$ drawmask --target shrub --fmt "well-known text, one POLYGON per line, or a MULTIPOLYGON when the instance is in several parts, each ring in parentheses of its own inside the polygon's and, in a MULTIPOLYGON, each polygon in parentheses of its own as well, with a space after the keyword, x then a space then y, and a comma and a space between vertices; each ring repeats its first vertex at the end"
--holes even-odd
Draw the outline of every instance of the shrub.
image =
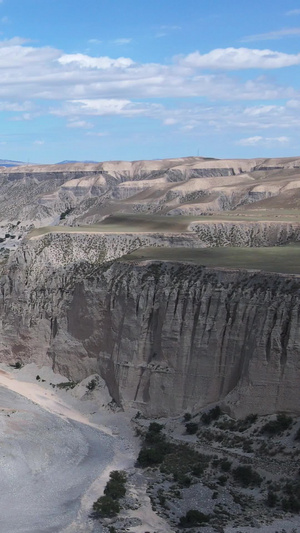
POLYGON ((114 499, 119 499, 125 496, 126 490, 124 484, 112 479, 108 481, 104 490, 104 494, 114 499))
POLYGON ((126 483, 127 479, 127 476, 125 471, 112 471, 110 474, 110 479, 117 481, 121 483, 126 483))
POLYGON ((245 487, 254 486, 260 486, 262 479, 260 475, 256 472, 249 466, 238 466, 237 468, 233 470, 233 476, 236 482, 238 482, 241 486, 245 487))
POLYGON ((266 502, 268 506, 274 508, 277 503, 278 499, 277 494, 270 490, 268 493, 266 502))
POLYGON ((278 414, 276 420, 273 420, 268 422, 262 427, 261 432, 269 434, 271 436, 279 434, 286 430, 291 426, 293 421, 292 417, 290 417, 284 414, 278 414))
POLYGON ((60 220, 64 220, 68 214, 69 215, 74 209, 75 208, 69 208, 67 209, 63 212, 62 212, 60 216, 60 220))
POLYGON ((140 450, 137 460, 138 465, 142 467, 154 466, 162 463, 166 454, 167 454, 170 449, 170 445, 163 441, 159 443, 152 447, 145 447, 140 450))
POLYGON ((151 422, 148 429, 148 432, 155 433, 160 433, 164 426, 163 425, 156 422, 151 422))
POLYGON ((187 412, 187 413, 184 414, 184 421, 187 422, 191 420, 191 414, 187 412))
POLYGON ((300 426, 295 435, 295 440, 300 441, 300 426))
POLYGON ((183 527, 191 527, 204 524, 204 523, 208 522, 209 518, 209 515, 207 515, 197 510, 193 509, 192 509, 187 512, 185 516, 180 518, 180 520, 179 525, 183 527))
POLYGON ((36 380, 40 381, 39 380, 41 379, 39 375, 37 375, 36 378, 36 380))
POLYGON ((119 500, 114 500, 112 497, 105 495, 99 498, 93 505, 93 511, 98 515, 102 517, 108 517, 110 518, 116 516, 120 511, 120 505, 118 501, 119 500))
POLYGON ((96 379, 93 378, 86 386, 86 387, 88 390, 89 391, 93 391, 96 387, 97 383, 96 379))
POLYGON ((206 425, 208 425, 213 421, 218 419, 222 413, 220 407, 218 406, 216 406, 207 413, 203 413, 203 414, 201 417, 201 421, 206 425))
POLYGON ((220 462, 220 466, 222 471, 227 472, 229 472, 231 468, 231 463, 232 465, 231 461, 230 461, 226 459, 222 459, 220 462))
POLYGON ((104 496, 101 496, 93 505, 93 510, 95 514, 104 517, 114 517, 119 513, 120 509, 119 499, 125 496, 126 492, 125 484, 127 479, 126 473, 123 471, 112 471, 110 474, 110 478, 105 487, 104 492, 104 496))
POLYGON ((194 422, 189 422, 185 424, 186 432, 187 434, 191 435, 196 433, 198 429, 198 424, 194 422))
POLYGON ((64 389, 68 390, 69 388, 73 389, 77 384, 77 382, 74 382, 70 381, 68 382, 64 382, 54 385, 55 386, 60 389, 64 389))
POLYGON ((161 442, 165 440, 165 436, 161 433, 163 426, 160 424, 154 422, 149 425, 149 426, 148 430, 145 436, 145 442, 151 444, 153 444, 161 442))
POLYGON ((177 476, 177 480, 183 476, 191 474, 195 475, 201 475, 208 466, 209 465, 210 457, 206 455, 202 454, 188 446, 183 444, 173 445, 169 453, 165 455, 163 462, 160 468, 161 472, 167 474, 172 474, 173 476, 177 476))

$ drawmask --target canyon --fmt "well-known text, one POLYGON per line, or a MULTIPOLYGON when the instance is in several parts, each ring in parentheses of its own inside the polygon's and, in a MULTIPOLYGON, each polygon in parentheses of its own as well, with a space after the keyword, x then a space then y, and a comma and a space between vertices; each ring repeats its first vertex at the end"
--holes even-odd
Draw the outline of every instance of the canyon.
POLYGON ((0 368, 2 464, 4 496, 1 509, 1 527, 14 533, 47 531, 104 533, 127 530, 137 533, 174 533, 188 518, 190 511, 201 509, 194 532, 256 533, 260 530, 296 533, 300 506, 300 491, 297 477, 300 435, 300 336, 300 158, 221 160, 197 157, 157 161, 74 163, 47 166, 29 165, 0 169, 0 368), (111 470, 126 470, 126 496, 122 499, 120 513, 114 517, 93 516, 94 503, 104 492, 111 470), (238 478, 241 473, 251 479, 238 478), (23 486, 27 492, 22 501, 23 486))
POLYGON ((115 402, 124 408, 134 407, 148 416, 169 416, 199 409, 219 401, 231 415, 242 417, 252 412, 264 414, 282 411, 299 413, 300 407, 297 391, 300 377, 299 356, 299 277, 297 268, 288 272, 274 272, 266 260, 266 272, 254 267, 238 269, 237 265, 201 264, 201 251, 209 247, 239 248, 242 256, 244 247, 281 247, 295 244, 300 241, 300 223, 298 205, 300 159, 226 161, 187 158, 176 160, 141 162, 116 162, 2 169, 0 173, 2 244, 1 253, 0 353, 2 361, 43 364, 77 382, 96 371, 104 379, 115 402), (132 252, 154 247, 158 255, 152 259, 130 259, 132 252), (184 260, 185 250, 199 250, 198 265, 184 260), (159 249, 174 248, 174 258, 167 261, 159 257, 159 249))

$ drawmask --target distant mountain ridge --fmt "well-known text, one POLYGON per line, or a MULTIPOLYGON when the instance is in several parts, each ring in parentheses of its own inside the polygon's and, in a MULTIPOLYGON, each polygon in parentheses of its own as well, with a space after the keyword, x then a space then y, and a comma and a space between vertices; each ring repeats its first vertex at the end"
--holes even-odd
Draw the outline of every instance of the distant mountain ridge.
MULTIPOLYGON (((21 161, 8 160, 4 159, 0 159, 0 167, 9 167, 20 166, 24 165, 29 164, 21 161)), ((30 164, 32 164, 31 162, 30 164)))
POLYGON ((77 160, 65 160, 61 161, 55 164, 70 164, 75 163, 73 164, 78 163, 98 163, 98 161, 90 160, 79 161, 77 160))

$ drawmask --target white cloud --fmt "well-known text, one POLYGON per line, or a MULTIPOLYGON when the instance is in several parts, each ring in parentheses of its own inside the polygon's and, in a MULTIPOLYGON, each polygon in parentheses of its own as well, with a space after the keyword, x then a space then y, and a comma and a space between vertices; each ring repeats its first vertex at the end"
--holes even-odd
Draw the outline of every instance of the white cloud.
POLYGON ((68 121, 67 127, 70 128, 77 128, 90 129, 94 127, 95 126, 91 123, 87 121, 81 120, 73 120, 69 122, 68 121))
POLYGON ((0 101, 0 111, 20 112, 27 111, 32 109, 32 103, 28 101, 22 102, 16 102, 0 101))
POLYGON ((45 141, 41 140, 35 140, 33 144, 38 145, 44 145, 45 141))
POLYGON ((281 39, 285 37, 288 37, 300 35, 300 28, 285 28, 283 29, 274 31, 261 34, 257 34, 244 37, 241 41, 242 42, 251 42, 265 40, 274 40, 281 39))
POLYGON ((87 55, 81 54, 66 54, 58 58, 58 62, 62 65, 77 64, 80 68, 102 69, 123 68, 127 68, 133 65, 135 63, 129 58, 121 57, 117 59, 113 59, 108 57, 91 57, 87 55))
POLYGON ((288 16, 300 15, 300 9, 294 9, 289 11, 285 14, 288 16))
POLYGON ((179 122, 178 121, 178 120, 175 119, 171 117, 170 118, 166 118, 163 122, 164 125, 173 125, 179 122))
POLYGON ((13 39, 0 41, 0 66, 1 72, 0 95, 0 111, 11 111, 20 114, 19 120, 25 120, 34 115, 45 113, 66 117, 69 127, 87 127, 87 117, 98 116, 121 116, 126 117, 147 116, 171 126, 175 125, 187 132, 192 129, 201 131, 207 128, 219 129, 231 127, 257 131, 273 128, 299 128, 300 116, 294 111, 300 94, 292 87, 282 86, 264 76, 254 78, 243 76, 243 81, 227 72, 201 72, 201 68, 229 70, 251 68, 277 68, 300 63, 300 55, 284 54, 269 50, 254 50, 247 48, 234 48, 214 50, 202 56, 199 52, 176 58, 169 64, 149 63, 136 63, 130 58, 93 57, 86 54, 67 54, 55 48, 33 46, 19 36, 13 39), (239 105, 237 102, 264 101, 288 98, 289 105, 239 105), (154 101, 158 98, 182 98, 181 108, 176 100, 172 109, 167 109, 154 101), (202 106, 195 103, 185 104, 188 98, 204 101, 202 106))
POLYGON ((130 44, 132 42, 132 38, 120 38, 110 41, 114 44, 123 46, 122 45, 130 44))
POLYGON ((94 39, 90 39, 87 41, 91 44, 101 44, 102 42, 101 40, 93 38, 94 39))
POLYGON ((177 25, 161 25, 157 27, 156 28, 157 32, 155 35, 156 38, 159 38, 167 36, 171 34, 172 32, 181 30, 181 27, 177 25))
POLYGON ((89 136, 104 137, 109 135, 109 133, 107 132, 87 132, 86 135, 89 136))
POLYGON ((140 115, 153 115, 154 111, 162 110, 162 106, 155 104, 148 104, 134 103, 129 100, 121 99, 85 99, 81 100, 73 100, 61 109, 59 110, 53 110, 51 113, 62 116, 68 116, 74 114, 97 116, 120 115, 130 117, 140 115))
POLYGON ((22 115, 18 115, 11 118, 12 121, 25 121, 32 120, 36 115, 37 114, 25 113, 20 114, 22 115))
POLYGON ((251 146, 266 145, 281 144, 285 144, 289 142, 289 138, 285 136, 275 137, 270 137, 255 136, 242 139, 241 139, 235 143, 242 146, 251 146))
POLYGON ((179 59, 180 64, 188 66, 192 68, 197 68, 229 70, 235 70, 256 68, 257 69, 273 69, 286 67, 300 64, 300 54, 288 54, 266 49, 264 50, 244 48, 228 48, 224 49, 216 49, 206 54, 201 54, 197 51, 179 59))

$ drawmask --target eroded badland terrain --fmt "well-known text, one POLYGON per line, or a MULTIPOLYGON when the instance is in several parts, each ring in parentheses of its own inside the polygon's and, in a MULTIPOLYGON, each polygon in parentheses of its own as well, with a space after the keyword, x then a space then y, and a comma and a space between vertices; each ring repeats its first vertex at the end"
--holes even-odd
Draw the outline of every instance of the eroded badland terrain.
POLYGON ((217 160, 197 157, 171 160, 13 167, 0 169, 0 260, 1 264, 0 333, 0 371, 1 463, 3 500, 0 506, 0 530, 14 532, 164 532, 190 531, 197 532, 300 532, 300 393, 300 158, 241 160, 217 160), (113 470, 127 472, 122 477, 108 478, 113 470))

